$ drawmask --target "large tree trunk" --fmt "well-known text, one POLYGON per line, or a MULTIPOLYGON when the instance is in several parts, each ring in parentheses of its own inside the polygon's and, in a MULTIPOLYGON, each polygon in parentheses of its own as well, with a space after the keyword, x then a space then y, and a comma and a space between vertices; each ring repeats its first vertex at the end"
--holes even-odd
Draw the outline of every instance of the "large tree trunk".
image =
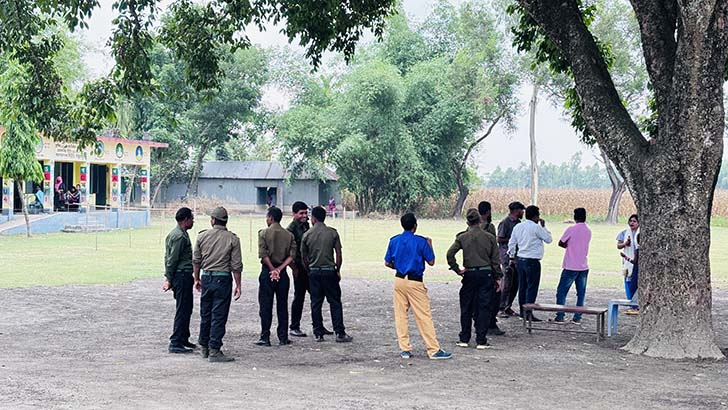
POLYGON ((539 183, 538 178, 538 166, 536 148, 535 125, 535 120, 537 104, 537 99, 539 90, 539 86, 536 81, 534 81, 532 95, 529 105, 530 117, 529 129, 531 173, 531 205, 537 205, 538 201, 538 187, 539 183))
POLYGON ((649 143, 641 133, 620 100, 597 44, 583 20, 576 0, 518 0, 562 52, 571 69, 589 130, 604 149, 625 178, 641 218, 639 274, 640 325, 632 340, 623 348, 630 352, 665 358, 702 358, 725 359, 715 340, 712 319, 712 296, 709 255, 711 207, 723 150, 724 109, 722 88, 728 49, 728 0, 694 2, 633 0, 632 4, 639 23, 646 64, 655 96, 657 112, 657 137, 649 143))
POLYGON ((26 235, 29 239, 31 236, 31 228, 29 218, 25 196, 25 191, 22 186, 24 181, 15 180, 16 189, 19 194, 21 201, 22 212, 24 216, 26 227, 26 235))
POLYGON ((612 189, 608 205, 607 214, 605 222, 611 224, 617 224, 618 222, 621 199, 626 189, 626 184, 624 180, 618 176, 617 172, 608 157, 605 151, 599 146, 599 150, 605 166, 610 182, 612 189))

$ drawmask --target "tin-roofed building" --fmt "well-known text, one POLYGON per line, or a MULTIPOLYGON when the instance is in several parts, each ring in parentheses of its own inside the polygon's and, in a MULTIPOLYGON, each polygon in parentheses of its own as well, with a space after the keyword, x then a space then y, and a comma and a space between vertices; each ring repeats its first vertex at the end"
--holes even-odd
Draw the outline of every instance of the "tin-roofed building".
MULTIPOLYGON (((341 203, 337 173, 327 169, 322 180, 306 174, 300 175, 289 183, 287 180, 289 175, 281 163, 273 161, 211 161, 204 163, 199 179, 197 195, 226 202, 241 209, 263 210, 268 206, 274 205, 286 210, 296 201, 304 201, 310 206, 327 205, 332 196, 338 205, 341 203)), ((188 184, 176 182, 164 187, 160 200, 164 202, 172 202, 184 197, 188 184)))

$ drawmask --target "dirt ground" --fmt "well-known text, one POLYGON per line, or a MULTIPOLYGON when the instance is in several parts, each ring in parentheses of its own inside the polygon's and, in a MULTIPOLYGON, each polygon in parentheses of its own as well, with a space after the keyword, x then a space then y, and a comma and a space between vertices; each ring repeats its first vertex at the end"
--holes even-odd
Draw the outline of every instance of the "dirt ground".
MULTIPOLYGON (((485 352, 454 347, 458 331, 457 282, 429 284, 438 336, 443 347, 455 353, 450 361, 429 361, 411 319, 411 327, 416 356, 408 361, 399 360, 392 315, 390 281, 343 280, 344 319, 353 344, 315 343, 311 337, 294 340, 293 346, 261 348, 253 345, 259 331, 256 280, 245 280, 242 299, 233 304, 223 350, 237 359, 233 364, 211 364, 194 355, 170 355, 166 351, 173 315, 173 295, 160 293, 161 280, 145 280, 116 286, 75 286, 0 290, 0 409, 40 409, 114 408, 123 409, 276 408, 363 409, 482 409, 486 408, 531 409, 579 408, 600 409, 728 409, 728 362, 674 362, 635 356, 619 350, 635 329, 638 319, 621 315, 620 335, 596 344, 594 336, 548 331, 528 335, 515 318, 500 321, 507 335, 489 338, 494 348, 485 352)), ((714 295, 714 321, 721 347, 728 347, 728 291, 717 289, 714 295)), ((587 304, 605 306, 609 298, 622 296, 618 290, 587 290, 587 304)), ((199 323, 198 303, 196 299, 191 333, 195 339, 199 323)), ((542 290, 538 301, 553 302, 554 291, 542 290)), ((583 328, 594 327, 593 317, 585 318, 583 328)), ((308 308, 304 312, 304 326, 311 326, 308 308)))

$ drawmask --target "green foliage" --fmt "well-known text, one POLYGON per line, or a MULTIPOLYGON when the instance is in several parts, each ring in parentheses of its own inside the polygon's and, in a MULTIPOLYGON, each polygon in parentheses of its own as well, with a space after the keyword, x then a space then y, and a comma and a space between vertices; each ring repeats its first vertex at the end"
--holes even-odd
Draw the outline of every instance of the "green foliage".
POLYGON ((282 159, 292 172, 292 177, 303 172, 322 177, 325 167, 335 168, 343 187, 354 193, 361 211, 396 211, 416 208, 430 198, 451 195, 458 187, 458 178, 470 184, 476 180, 467 169, 470 154, 488 125, 501 120, 508 124, 516 108, 517 99, 514 94, 518 78, 509 62, 509 56, 502 51, 503 39, 486 3, 473 1, 456 8, 443 1, 421 27, 411 27, 402 14, 390 19, 383 42, 364 50, 364 57, 356 61, 352 71, 340 77, 312 77, 302 81, 295 70, 299 89, 292 108, 281 116, 276 130, 283 143, 282 159), (443 24, 432 25, 432 20, 443 24))
POLYGON ((23 98, 22 94, 25 89, 25 85, 30 79, 28 74, 18 62, 10 61, 2 64, 3 71, 0 75, 0 94, 7 97, 11 103, 0 104, 0 124, 6 124, 4 134, 0 135, 0 175, 9 178, 19 181, 33 180, 38 182, 43 179, 41 167, 35 157, 34 149, 38 142, 39 136, 33 119, 22 109, 22 105, 13 103, 23 98))
MULTIPOLYGON (((637 24, 628 5, 620 1, 610 1, 598 0, 593 2, 578 1, 583 21, 593 34, 601 55, 611 73, 617 89, 620 93, 625 105, 636 109, 640 99, 645 94, 647 87, 647 76, 640 50, 639 37, 637 24)), ((572 73, 568 63, 557 46, 545 34, 535 20, 518 5, 512 4, 507 7, 507 12, 515 18, 511 30, 513 37, 513 45, 521 52, 529 54, 530 69, 536 71, 542 66, 548 67, 550 78, 539 79, 554 96, 562 100, 565 111, 571 118, 571 125, 578 133, 582 142, 588 145, 594 145, 596 141, 589 131, 582 115, 581 101, 574 86, 572 73)))

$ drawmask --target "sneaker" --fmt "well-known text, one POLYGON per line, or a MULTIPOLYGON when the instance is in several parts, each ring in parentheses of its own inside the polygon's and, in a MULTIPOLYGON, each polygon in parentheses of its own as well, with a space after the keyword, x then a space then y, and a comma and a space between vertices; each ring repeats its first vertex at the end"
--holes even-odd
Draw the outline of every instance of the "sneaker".
POLYGON ((219 363, 224 362, 231 362, 235 360, 234 358, 226 356, 223 353, 220 349, 215 349, 211 348, 209 351, 209 359, 208 357, 209 362, 215 362, 219 363))
POLYGON ((505 335, 506 332, 502 330, 498 327, 496 325, 496 327, 488 329, 487 333, 491 335, 500 336, 505 335))
POLYGON ((576 320, 572 319, 571 322, 571 324, 575 325, 579 325, 579 327, 582 323, 581 320, 576 320))
POLYGON ((209 348, 206 346, 202 346, 201 344, 201 347, 200 354, 203 359, 208 359, 209 357, 209 348))
POLYGON ((260 346, 271 346, 270 340, 269 339, 261 338, 258 341, 254 342, 255 345, 260 346))
POLYGON ((555 318, 554 319, 550 319, 549 322, 559 324, 565 324, 567 323, 565 319, 561 318, 562 319, 555 318))
POLYGON ((456 346, 459 347, 463 348, 467 348, 469 347, 469 343, 468 342, 458 341, 457 343, 456 341, 456 346))
POLYGON ((477 350, 484 350, 492 348, 492 346, 487 342, 483 344, 478 344, 476 347, 477 350))
POLYGON ((323 335, 315 335, 315 341, 318 342, 324 342, 325 340, 323 335))
POLYGON ((303 332, 299 329, 291 329, 289 333, 290 336, 297 337, 307 337, 307 334, 303 332))
POLYGON ((407 351, 402 351, 400 354, 400 358, 403 359, 410 359, 412 356, 411 352, 407 351))
POLYGON ((634 309, 630 308, 625 311, 625 314, 630 315, 639 315, 639 309, 634 309))
POLYGON ((440 350, 434 354, 430 357, 430 359, 435 360, 440 360, 449 359, 452 357, 452 353, 449 353, 442 350, 440 350))
POLYGON ((348 343, 353 341, 353 337, 344 333, 337 335, 336 340, 337 343, 348 343))
POLYGON ((334 332, 329 330, 325 328, 323 330, 323 334, 326 335, 334 335, 334 332))
POLYGON ((198 346, 197 345, 188 341, 186 341, 182 343, 183 346, 190 349, 194 349, 198 346))
POLYGON ((286 339, 279 341, 279 345, 282 346, 290 345, 293 343, 290 340, 286 339))
POLYGON ((176 346, 170 345, 168 349, 169 354, 170 353, 179 354, 191 353, 194 351, 191 349, 187 348, 183 346, 176 346))

